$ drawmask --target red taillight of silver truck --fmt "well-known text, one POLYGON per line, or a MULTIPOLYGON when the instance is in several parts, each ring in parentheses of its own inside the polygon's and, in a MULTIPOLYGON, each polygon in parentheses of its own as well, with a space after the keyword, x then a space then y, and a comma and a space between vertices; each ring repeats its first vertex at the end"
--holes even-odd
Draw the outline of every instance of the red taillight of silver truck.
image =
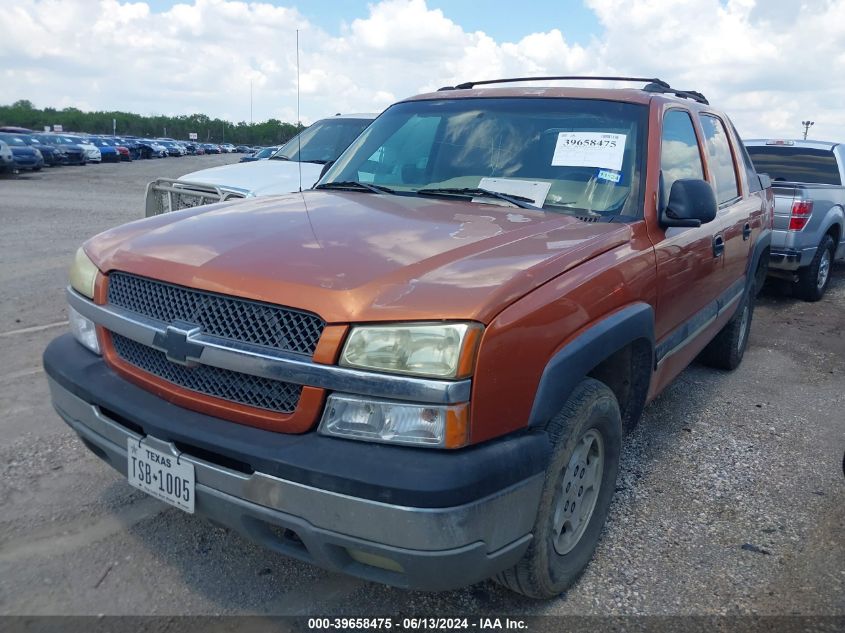
POLYGON ((795 200, 792 205, 789 227, 789 231, 801 231, 805 226, 809 220, 812 213, 813 205, 813 201, 809 200, 795 200))

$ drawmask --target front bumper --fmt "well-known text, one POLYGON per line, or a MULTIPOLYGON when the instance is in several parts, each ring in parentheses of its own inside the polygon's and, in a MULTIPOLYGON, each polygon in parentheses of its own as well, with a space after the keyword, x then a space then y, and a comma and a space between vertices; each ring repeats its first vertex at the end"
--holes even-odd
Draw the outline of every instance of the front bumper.
POLYGON ((16 155, 14 158, 14 164, 16 169, 35 169, 43 166, 43 159, 33 156, 26 156, 16 155))
POLYGON ((378 445, 324 437, 315 434, 287 435, 235 424, 177 407, 127 382, 112 372, 103 362, 66 335, 53 341, 43 356, 55 409, 94 453, 125 475, 127 440, 144 439, 159 450, 168 451, 194 464, 196 479, 196 512, 235 530, 272 549, 319 566, 395 586, 426 590, 445 590, 475 583, 515 564, 528 546, 543 484, 543 471, 549 455, 549 442, 543 433, 526 434, 455 452, 378 445))

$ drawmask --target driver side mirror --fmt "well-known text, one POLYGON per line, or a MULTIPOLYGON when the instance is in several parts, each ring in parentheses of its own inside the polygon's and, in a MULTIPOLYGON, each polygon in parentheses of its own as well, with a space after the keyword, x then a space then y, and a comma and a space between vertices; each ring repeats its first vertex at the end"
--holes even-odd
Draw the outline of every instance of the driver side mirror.
POLYGON ((717 211, 717 204, 712 186, 706 181, 699 179, 679 179, 674 182, 671 188, 667 205, 660 211, 660 223, 663 228, 676 227, 698 227, 715 219, 717 211))

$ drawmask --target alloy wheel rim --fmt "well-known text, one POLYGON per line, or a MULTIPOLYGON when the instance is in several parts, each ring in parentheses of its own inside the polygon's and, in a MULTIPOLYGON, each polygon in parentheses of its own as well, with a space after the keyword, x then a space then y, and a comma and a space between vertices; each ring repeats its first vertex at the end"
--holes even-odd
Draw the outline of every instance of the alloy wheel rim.
POLYGON ((553 534, 552 538, 555 551, 560 555, 568 554, 579 542, 594 512, 602 480, 605 455, 604 443, 601 434, 595 429, 590 429, 581 436, 577 443, 560 481, 556 494, 552 519, 553 534))
POLYGON ((825 285, 829 276, 830 266, 830 250, 825 250, 820 261, 817 278, 817 287, 820 291, 825 285))

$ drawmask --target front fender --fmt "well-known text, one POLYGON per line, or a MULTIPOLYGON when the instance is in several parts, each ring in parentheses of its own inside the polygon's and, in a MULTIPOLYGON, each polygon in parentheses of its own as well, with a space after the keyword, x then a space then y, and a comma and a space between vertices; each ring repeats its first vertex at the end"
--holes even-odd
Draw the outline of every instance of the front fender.
MULTIPOLYGON (((623 308, 596 322, 554 354, 543 371, 529 418, 529 426, 542 426, 563 407, 576 385, 595 367, 613 354, 639 339, 648 341, 653 355, 654 343, 654 311, 651 305, 644 303, 636 303, 623 308)), ((653 357, 648 366, 653 368, 653 357)))

